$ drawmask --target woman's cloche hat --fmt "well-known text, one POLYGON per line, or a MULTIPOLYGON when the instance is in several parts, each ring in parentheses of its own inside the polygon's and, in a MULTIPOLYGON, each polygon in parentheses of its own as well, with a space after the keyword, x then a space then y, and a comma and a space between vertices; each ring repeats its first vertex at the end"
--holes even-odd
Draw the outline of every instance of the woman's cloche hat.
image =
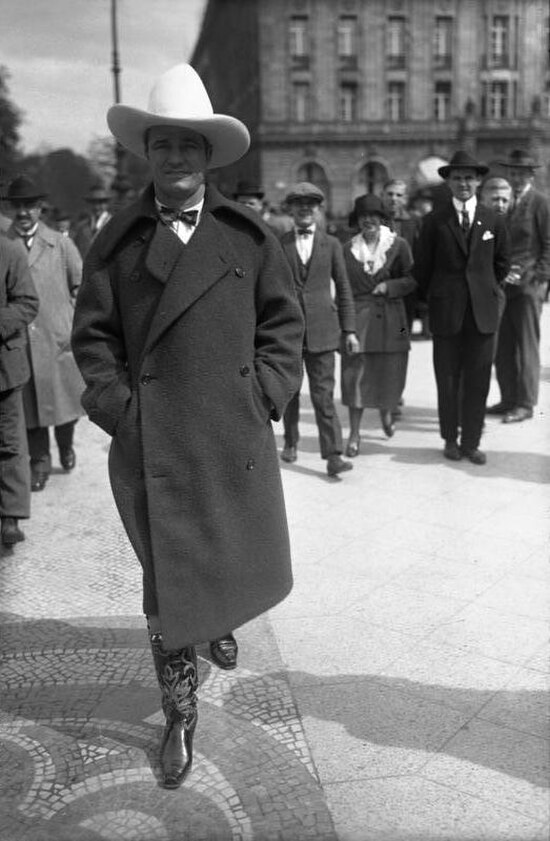
POLYGON ((381 199, 376 194, 365 194, 355 198, 354 206, 348 218, 348 223, 349 227, 356 227, 358 223, 358 217, 377 213, 383 222, 388 220, 388 213, 381 199))
POLYGON ((107 123, 113 135, 127 149, 141 158, 146 158, 145 137, 147 130, 155 126, 172 126, 184 128, 197 132, 206 138, 212 149, 212 153, 207 165, 211 169, 234 163, 246 153, 250 144, 250 135, 245 125, 236 118, 221 114, 214 114, 210 99, 202 81, 191 65, 182 63, 165 72, 154 85, 150 93, 147 111, 120 104, 114 105, 107 111, 107 123))
POLYGON ((489 167, 479 162, 471 155, 465 151, 460 150, 455 152, 449 163, 443 166, 438 169, 438 173, 444 180, 448 177, 452 169, 474 169, 481 177, 489 172, 489 167))
POLYGON ((6 194, 3 198, 8 201, 30 201, 43 199, 46 197, 46 193, 38 188, 33 179, 25 175, 19 175, 12 180, 8 186, 6 194))

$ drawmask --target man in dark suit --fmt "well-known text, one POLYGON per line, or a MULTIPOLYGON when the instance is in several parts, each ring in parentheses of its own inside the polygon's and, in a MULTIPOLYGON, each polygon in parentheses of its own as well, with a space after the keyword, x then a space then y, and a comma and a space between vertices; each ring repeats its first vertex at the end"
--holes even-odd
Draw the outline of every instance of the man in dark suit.
MULTIPOLYGON (((340 241, 320 229, 316 221, 316 212, 324 200, 323 192, 310 182, 300 182, 287 194, 285 203, 294 222, 294 229, 283 235, 281 241, 292 271, 297 295, 305 317, 306 329, 303 353, 305 369, 309 378, 310 392, 319 434, 321 457, 327 460, 327 472, 331 477, 353 468, 352 464, 341 457, 343 447, 341 426, 334 403, 334 387, 335 351, 340 346, 342 333, 345 352, 353 353, 360 347, 355 332, 355 313, 352 294, 344 263, 340 241), (332 298, 331 279, 336 289, 336 300, 332 298)), ((284 448, 280 457, 286 462, 296 461, 299 436, 299 391, 290 402, 284 414, 284 448)))
POLYGON ((415 251, 415 276, 422 294, 428 299, 430 326, 433 337, 433 356, 438 395, 440 433, 445 442, 444 457, 457 461, 464 456, 477 465, 485 464, 486 456, 479 448, 499 317, 499 287, 509 270, 509 246, 507 230, 503 218, 477 202, 476 191, 488 169, 465 151, 457 151, 449 163, 438 170, 450 189, 452 198, 446 205, 425 217, 415 251), (460 447, 457 442, 459 425, 461 429, 460 447))
POLYGON ((10 548, 26 537, 18 524, 19 519, 30 517, 30 497, 31 487, 28 449, 22 395, 22 389, 31 374, 27 349, 27 326, 37 314, 39 305, 38 298, 32 279, 24 246, 10 240, 4 235, 0 235, 0 503, 1 543, 10 548))
POLYGON ((535 171, 539 165, 527 151, 518 149, 513 151, 504 163, 508 168, 508 174, 513 192, 513 200, 507 214, 507 222, 510 233, 512 269, 505 283, 506 303, 500 326, 495 364, 501 399, 486 411, 491 415, 501 415, 504 423, 516 423, 531 419, 538 399, 540 371, 540 319, 550 271, 550 206, 546 197, 533 186, 535 171))
POLYGON ((89 213, 76 225, 73 239, 83 259, 88 251, 94 238, 111 217, 109 209, 111 198, 108 192, 101 184, 97 183, 92 186, 85 198, 89 208, 89 213))

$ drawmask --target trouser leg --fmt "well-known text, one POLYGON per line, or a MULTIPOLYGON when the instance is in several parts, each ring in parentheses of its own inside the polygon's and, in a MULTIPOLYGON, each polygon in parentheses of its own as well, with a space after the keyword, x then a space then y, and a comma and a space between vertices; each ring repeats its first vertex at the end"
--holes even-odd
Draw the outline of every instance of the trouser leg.
POLYGON ((475 450, 479 445, 481 438, 483 427, 487 397, 489 392, 492 364, 494 352, 494 334, 482 334, 471 331, 464 336, 463 359, 461 419, 461 445, 464 450, 475 450))
POLYGON ((27 436, 31 467, 32 470, 49 475, 51 468, 51 462, 49 432, 48 427, 35 427, 27 430, 27 436))
POLYGON ((343 449, 341 426, 334 402, 335 376, 335 353, 332 351, 324 353, 305 353, 304 361, 309 381, 310 393, 318 431, 321 457, 325 459, 332 455, 341 454, 343 449))
POLYGON ((501 403, 508 408, 512 408, 517 405, 517 398, 519 371, 519 360, 514 320, 515 299, 508 299, 500 322, 495 357, 495 370, 501 396, 501 403))
POLYGON ((75 425, 77 421, 75 420, 54 427, 54 434, 57 446, 60 451, 66 450, 70 449, 73 445, 75 425))
POLYGON ((448 337, 433 336, 433 362, 437 388, 440 435, 444 440, 452 442, 456 441, 458 435, 459 417, 459 393, 461 377, 461 338, 460 334, 448 337))
POLYGON ((540 374, 540 321, 542 305, 536 294, 527 293, 517 297, 517 302, 514 313, 514 325, 516 337, 518 362, 517 391, 517 399, 516 406, 532 409, 538 403, 538 398, 540 374))
POLYGON ((0 392, 0 517, 28 518, 30 514, 30 477, 28 447, 23 408, 21 387, 0 392))
POLYGON ((298 391, 288 404, 283 416, 284 436, 284 442, 286 447, 296 447, 299 440, 299 425, 300 403, 300 395, 298 391))

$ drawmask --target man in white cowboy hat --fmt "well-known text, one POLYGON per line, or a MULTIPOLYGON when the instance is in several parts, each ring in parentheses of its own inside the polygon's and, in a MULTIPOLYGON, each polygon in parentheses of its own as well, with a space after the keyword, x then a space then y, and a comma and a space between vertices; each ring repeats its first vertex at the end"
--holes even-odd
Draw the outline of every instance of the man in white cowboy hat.
POLYGON ((437 387, 440 433, 445 442, 444 457, 458 462, 463 456, 476 465, 485 465, 486 455, 479 449, 499 318, 499 298, 498 285, 503 282, 509 268, 509 248, 507 231, 503 218, 477 201, 476 192, 488 168, 465 151, 457 151, 446 165, 437 170, 450 189, 451 200, 444 206, 425 217, 415 249, 414 273, 421 292, 428 301, 430 327, 433 337, 433 359, 437 387), (461 434, 460 446, 457 441, 459 429, 461 434))
POLYGON ((508 170, 508 176, 513 192, 513 203, 506 217, 510 233, 512 269, 505 284, 506 302, 499 330, 495 365, 501 396, 500 401, 486 410, 488 415, 501 415, 504 423, 518 423, 532 418, 534 407, 537 403, 540 377, 540 318, 550 272, 550 207, 547 198, 533 186, 535 172, 539 165, 527 151, 516 148, 506 160, 501 162, 508 170))
MULTIPOLYGON (((160 756, 166 788, 179 787, 191 767, 193 735, 197 719, 197 644, 226 638, 231 646, 232 630, 265 611, 287 596, 292 584, 288 532, 272 420, 279 418, 300 384, 303 321, 281 246, 257 213, 221 196, 205 179, 208 170, 236 162, 249 148, 247 127, 233 117, 214 113, 207 92, 193 67, 182 63, 165 73, 153 87, 146 110, 115 104, 106 117, 113 134, 127 149, 148 161, 153 183, 135 203, 116 213, 96 238, 87 257, 74 320, 73 347, 87 386, 82 400, 91 420, 112 436, 109 465, 112 488, 121 518, 143 568, 144 604, 166 720, 160 756)), ((218 664, 231 668, 236 663, 236 644, 219 652, 218 664)))

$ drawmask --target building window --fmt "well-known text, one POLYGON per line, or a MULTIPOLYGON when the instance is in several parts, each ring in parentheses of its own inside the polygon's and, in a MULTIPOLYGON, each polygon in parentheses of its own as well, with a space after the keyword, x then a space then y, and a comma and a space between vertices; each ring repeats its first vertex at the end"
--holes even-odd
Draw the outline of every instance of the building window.
POLYGON ((340 66, 346 68, 356 68, 357 64, 357 17, 348 15, 339 17, 338 30, 338 54, 340 66))
POLYGON ((400 69, 404 68, 406 64, 405 45, 405 30, 406 22, 404 17, 388 17, 387 29, 386 62, 389 69, 400 69))
POLYGON ((357 93, 357 85, 354 83, 343 83, 340 88, 340 117, 341 121, 347 123, 354 122, 357 118, 357 102, 358 98, 357 93))
POLYGON ((294 16, 290 19, 289 28, 289 52, 293 68, 307 68, 309 65, 309 49, 308 20, 308 16, 294 16))
POLYGON ((308 83, 298 82, 293 84, 292 89, 292 118, 295 123, 306 123, 309 119, 309 110, 310 88, 308 83))
POLYGON ((451 119, 451 82, 438 82, 435 84, 434 99, 434 117, 437 122, 442 122, 451 119))
POLYGON ((434 66, 437 68, 450 68, 452 63, 453 18, 449 17, 437 17, 435 21, 433 50, 434 54, 434 66))
POLYGON ((508 67, 510 59, 510 20, 508 16, 494 16, 492 21, 490 51, 491 61, 492 67, 508 67))
POLYGON ((388 119, 392 122, 399 122, 405 119, 405 85, 401 82, 390 82, 388 86, 388 119))
POLYGON ((511 114, 510 92, 508 83, 504 81, 484 83, 482 93, 482 106, 481 111, 483 117, 496 120, 508 118, 511 114))

